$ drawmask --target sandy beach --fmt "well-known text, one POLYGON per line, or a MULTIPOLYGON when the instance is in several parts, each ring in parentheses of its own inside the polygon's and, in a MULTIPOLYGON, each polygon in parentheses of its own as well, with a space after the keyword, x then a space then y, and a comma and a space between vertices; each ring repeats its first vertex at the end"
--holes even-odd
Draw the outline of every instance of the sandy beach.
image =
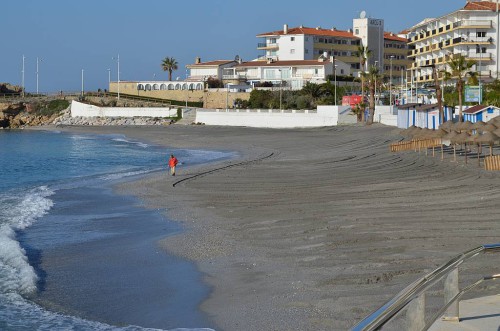
MULTIPOLYGON (((214 291, 201 307, 221 330, 346 330, 417 278, 465 250, 484 244, 499 242, 500 224, 498 220, 500 190, 498 174, 481 170, 475 161, 464 167, 462 158, 455 164, 447 154, 445 161, 414 152, 390 153, 388 144, 401 138, 398 129, 384 126, 351 126, 315 129, 277 130, 175 125, 167 127, 88 127, 56 128, 76 132, 124 134, 132 138, 172 147, 234 151, 240 156, 231 160, 195 167, 179 166, 175 178, 166 172, 121 185, 118 191, 139 196, 151 208, 167 208, 168 218, 181 222, 187 231, 180 235, 163 240, 160 244, 171 253, 195 261, 214 291)), ((489 256, 470 266, 464 266, 464 280, 496 272, 497 256, 489 256)), ((485 293, 498 293, 492 286, 480 289, 485 293)))

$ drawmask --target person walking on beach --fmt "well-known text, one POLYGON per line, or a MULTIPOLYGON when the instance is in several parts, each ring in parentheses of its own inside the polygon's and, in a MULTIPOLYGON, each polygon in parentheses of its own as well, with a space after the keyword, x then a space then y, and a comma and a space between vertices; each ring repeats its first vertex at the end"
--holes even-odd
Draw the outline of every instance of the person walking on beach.
POLYGON ((175 176, 175 169, 178 162, 177 158, 172 154, 169 159, 168 164, 170 168, 170 174, 173 176, 175 176))

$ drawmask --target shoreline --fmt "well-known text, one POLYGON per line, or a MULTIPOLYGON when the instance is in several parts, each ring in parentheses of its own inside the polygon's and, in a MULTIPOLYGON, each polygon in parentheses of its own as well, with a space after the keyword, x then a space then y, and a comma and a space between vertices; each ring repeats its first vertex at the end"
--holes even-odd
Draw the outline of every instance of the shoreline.
MULTIPOLYGON (((119 133, 131 138, 179 148, 218 149, 239 151, 239 159, 193 168, 193 173, 273 153, 273 157, 262 161, 224 169, 181 183, 174 188, 166 175, 156 174, 118 187, 118 191, 137 196, 153 209, 168 206, 168 218, 182 223, 185 230, 182 234, 162 240, 162 245, 170 252, 196 262, 213 292, 201 307, 222 330, 289 329, 311 330, 348 329, 410 283, 439 264, 469 248, 498 241, 495 235, 500 228, 495 219, 498 209, 494 203, 500 196, 492 183, 499 175, 468 167, 411 152, 394 154, 389 152, 388 144, 398 138, 398 129, 375 125, 371 127, 354 126, 316 129, 268 130, 244 128, 173 126, 166 128, 99 127, 85 128, 53 128, 62 131, 97 133, 119 133), (477 226, 477 212, 470 205, 479 206, 483 212, 481 226, 477 226)), ((471 271, 473 275, 496 271, 484 261, 471 271)), ((175 181, 187 175, 181 167, 175 181)))

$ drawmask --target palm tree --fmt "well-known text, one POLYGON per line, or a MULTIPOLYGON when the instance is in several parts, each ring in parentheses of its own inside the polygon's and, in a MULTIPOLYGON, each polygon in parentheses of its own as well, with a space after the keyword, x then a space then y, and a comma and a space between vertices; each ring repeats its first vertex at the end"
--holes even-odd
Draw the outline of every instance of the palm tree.
POLYGON ((368 82, 369 92, 369 119, 367 123, 368 124, 372 124, 373 122, 375 110, 375 91, 377 79, 379 82, 381 77, 378 68, 375 66, 371 66, 368 71, 368 72, 362 74, 367 81, 368 82))
POLYGON ((178 69, 178 64, 176 60, 172 57, 166 57, 166 58, 162 60, 161 67, 163 70, 164 71, 168 71, 169 75, 169 81, 172 81, 172 73, 173 71, 178 69))
POLYGON ((309 82, 307 82, 303 87, 301 91, 302 94, 310 96, 313 100, 314 101, 315 101, 322 96, 323 92, 323 88, 321 85, 309 82))
MULTIPOLYGON (((367 61, 367 60, 370 56, 372 52, 373 51, 369 50, 366 46, 360 45, 357 50, 359 58, 360 63, 360 67, 361 73, 365 72, 365 68, 367 61)), ((361 75, 361 84, 362 92, 361 90, 362 101, 364 104, 364 85, 365 87, 364 80, 364 75, 361 75)), ((364 113, 363 111, 361 120, 363 121, 364 119, 364 113)))
POLYGON ((459 54, 458 56, 454 56, 447 64, 451 70, 445 72, 445 79, 456 79, 456 89, 458 93, 459 107, 459 121, 462 122, 463 118, 462 112, 463 102, 464 79, 468 76, 474 78, 475 74, 471 72, 471 68, 477 63, 473 60, 467 60, 463 55, 459 54))

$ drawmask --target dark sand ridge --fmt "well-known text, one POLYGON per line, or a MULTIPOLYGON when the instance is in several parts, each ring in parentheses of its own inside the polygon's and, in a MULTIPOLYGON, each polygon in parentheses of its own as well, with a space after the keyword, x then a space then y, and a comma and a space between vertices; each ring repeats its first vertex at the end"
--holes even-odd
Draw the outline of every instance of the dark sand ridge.
MULTIPOLYGON (((207 280, 214 288, 211 297, 201 306, 223 330, 346 330, 416 279, 461 252, 481 244, 499 242, 500 224, 498 220, 500 191, 498 174, 484 172, 474 164, 450 163, 451 155, 445 161, 413 152, 390 153, 387 144, 400 138, 398 129, 375 125, 299 130, 271 130, 193 126, 178 126, 146 128, 108 127, 69 128, 72 132, 123 133, 130 137, 180 148, 239 150, 242 158, 194 168, 179 167, 177 178, 164 173, 122 185, 120 189, 140 196, 152 207, 161 208, 168 206, 168 217, 183 222, 188 230, 184 234, 164 240, 162 244, 170 251, 196 261, 207 280), (174 187, 173 182, 221 167, 225 169, 183 181, 174 187), (264 160, 231 167, 226 166, 267 156, 264 160)), ((481 259, 467 270, 469 275, 496 273, 499 257, 491 256, 489 260, 481 259)))

